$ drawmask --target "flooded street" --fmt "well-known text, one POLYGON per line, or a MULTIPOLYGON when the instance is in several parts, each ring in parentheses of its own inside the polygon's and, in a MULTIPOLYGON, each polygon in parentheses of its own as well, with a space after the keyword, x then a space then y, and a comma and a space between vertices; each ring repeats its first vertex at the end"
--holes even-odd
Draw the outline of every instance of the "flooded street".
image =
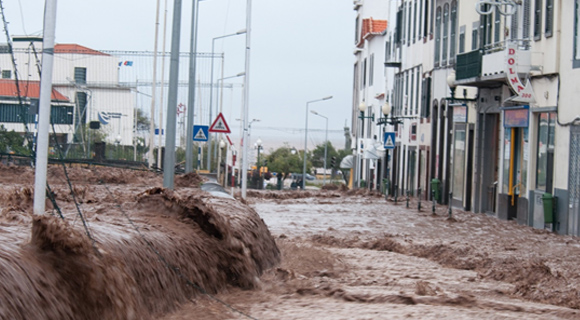
MULTIPOLYGON (((576 238, 561 236, 483 215, 453 210, 453 219, 448 219, 448 207, 438 206, 433 216, 430 203, 422 203, 423 211, 418 213, 416 200, 407 210, 405 202, 387 203, 384 198, 371 196, 313 193, 313 198, 287 199, 271 193, 250 193, 249 203, 266 222, 282 253, 281 265, 262 276, 260 289, 245 291, 236 289, 217 296, 255 319, 580 319, 579 305, 580 269, 579 264, 580 242, 576 238)), ((189 319, 194 315, 203 319, 248 319, 212 301, 198 302, 188 305, 164 319, 189 319)))
POLYGON ((50 167, 49 180, 58 211, 53 205, 45 217, 32 216, 31 168, 0 166, 0 201, 0 319, 226 319, 580 319, 580 239, 522 226, 485 215, 454 211, 450 219, 447 207, 438 206, 434 215, 430 203, 423 202, 421 212, 416 201, 395 203, 365 191, 248 191, 247 202, 201 190, 202 179, 196 175, 178 176, 175 191, 152 187, 160 184, 160 177, 152 173, 105 169, 68 168, 74 194, 68 187, 61 168, 50 167))

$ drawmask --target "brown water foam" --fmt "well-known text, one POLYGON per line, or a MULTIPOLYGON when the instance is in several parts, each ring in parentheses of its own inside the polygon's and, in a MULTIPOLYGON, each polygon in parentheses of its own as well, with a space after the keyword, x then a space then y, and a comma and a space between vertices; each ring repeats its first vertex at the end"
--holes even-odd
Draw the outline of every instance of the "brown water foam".
POLYGON ((113 195, 106 197, 104 187, 91 188, 96 203, 85 204, 83 209, 92 234, 96 240, 96 251, 79 221, 75 221, 71 203, 64 211, 66 222, 50 216, 35 217, 30 212, 28 192, 18 190, 9 207, 3 207, 0 216, 0 311, 0 319, 145 319, 154 318, 173 310, 181 303, 200 296, 200 289, 213 294, 232 286, 248 289, 259 286, 259 277, 263 271, 277 264, 280 259, 280 253, 265 224, 252 209, 234 200, 216 199, 197 189, 185 189, 178 192, 157 188, 136 194, 128 192, 122 187, 115 188, 113 195), (139 231, 130 226, 115 202, 107 199, 122 199, 122 211, 129 216, 139 231), (161 261, 155 250, 166 260, 161 261), (186 278, 196 286, 186 284, 186 278))

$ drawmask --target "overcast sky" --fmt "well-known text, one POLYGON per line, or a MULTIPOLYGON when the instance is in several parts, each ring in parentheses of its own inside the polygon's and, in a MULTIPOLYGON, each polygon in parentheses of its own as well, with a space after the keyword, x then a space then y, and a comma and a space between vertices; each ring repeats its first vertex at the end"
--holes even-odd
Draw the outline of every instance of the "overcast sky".
MULTIPOLYGON (((304 143, 304 130, 306 102, 332 95, 332 100, 310 104, 311 108, 329 118, 329 140, 340 149, 344 147, 343 133, 333 133, 341 131, 346 123, 350 126, 355 13, 351 1, 325 0, 252 0, 251 63, 250 70, 250 110, 249 119, 257 118, 262 121, 253 125, 252 141, 260 137, 267 149, 286 142, 301 149, 304 143), (276 126, 295 130, 275 130, 276 126)), ((152 51, 154 47, 154 36, 156 0, 58 0, 56 43, 75 43, 95 49, 104 50, 152 51)), ((200 2, 198 52, 211 52, 212 38, 233 33, 245 28, 246 0, 205 0, 200 2)), ((11 35, 42 35, 44 0, 11 0, 3 2, 11 35)), ((223 51, 226 57, 225 76, 234 75, 244 70, 244 35, 216 41, 216 51, 223 51)), ((183 1, 181 52, 189 50, 191 10, 192 1, 183 1)), ((309 114, 309 129, 316 129, 309 138, 309 148, 324 141, 325 119, 309 114)), ((168 20, 167 34, 172 34, 173 0, 168 0, 168 20)), ((163 26, 163 11, 165 0, 161 0, 161 33, 163 26)), ((231 123, 232 130, 236 130, 237 123, 231 123)), ((169 51, 170 43, 169 37, 166 46, 169 51)), ((6 41, 3 33, 0 43, 6 41)))

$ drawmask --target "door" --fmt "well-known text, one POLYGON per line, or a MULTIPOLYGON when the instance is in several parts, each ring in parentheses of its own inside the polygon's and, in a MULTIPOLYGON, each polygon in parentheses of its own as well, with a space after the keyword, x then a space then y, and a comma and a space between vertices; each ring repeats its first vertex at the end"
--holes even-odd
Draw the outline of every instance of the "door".
POLYGON ((507 216, 508 220, 517 220, 517 208, 518 198, 523 195, 525 198, 527 195, 527 185, 528 149, 528 128, 517 128, 514 127, 505 129, 504 148, 504 159, 503 192, 508 195, 508 201, 507 216))

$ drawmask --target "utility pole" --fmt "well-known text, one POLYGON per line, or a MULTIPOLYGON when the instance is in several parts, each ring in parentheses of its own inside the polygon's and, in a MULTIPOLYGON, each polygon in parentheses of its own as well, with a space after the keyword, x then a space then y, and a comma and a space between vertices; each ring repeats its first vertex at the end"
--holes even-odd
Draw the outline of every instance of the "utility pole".
POLYGON ((43 40, 42 65, 40 88, 39 111, 39 126, 37 138, 37 144, 34 201, 33 206, 34 214, 43 215, 45 210, 47 172, 48 158, 49 130, 51 106, 52 80, 52 76, 54 56, 55 30, 56 22, 57 0, 45 0, 45 8, 43 40))
MULTIPOLYGON (((186 159, 185 172, 188 173, 193 172, 193 140, 194 110, 195 104, 196 68, 197 46, 197 32, 198 22, 199 0, 193 0, 192 9, 191 34, 190 43, 189 75, 188 101, 187 110, 186 153, 186 159)), ((200 169, 201 160, 201 145, 198 151, 198 169, 200 169)))
POLYGON ((180 37, 182 0, 174 0, 173 28, 172 37, 170 67, 168 96, 168 104, 166 128, 166 140, 165 144, 166 148, 164 159, 164 175, 163 184, 164 188, 173 189, 174 185, 175 165, 175 155, 176 119, 178 84, 179 62, 180 37))
MULTIPOLYGON (((153 64, 152 87, 152 96, 150 112, 150 124, 149 141, 148 164, 150 168, 153 166, 154 160, 155 128, 155 121, 156 91, 156 82, 157 60, 158 42, 159 24, 159 20, 160 0, 157 0, 156 13, 155 30, 154 41, 153 64)), ((158 132, 161 134, 161 124, 158 132)), ((160 150, 157 151, 160 152, 160 150)))
POLYGON ((250 63, 251 26, 251 0, 247 0, 246 17, 246 44, 245 67, 244 99, 243 126, 244 130, 243 135, 243 143, 244 141, 242 157, 243 155, 242 164, 242 188, 241 195, 243 199, 246 199, 247 184, 248 150, 248 126, 249 104, 250 63))

